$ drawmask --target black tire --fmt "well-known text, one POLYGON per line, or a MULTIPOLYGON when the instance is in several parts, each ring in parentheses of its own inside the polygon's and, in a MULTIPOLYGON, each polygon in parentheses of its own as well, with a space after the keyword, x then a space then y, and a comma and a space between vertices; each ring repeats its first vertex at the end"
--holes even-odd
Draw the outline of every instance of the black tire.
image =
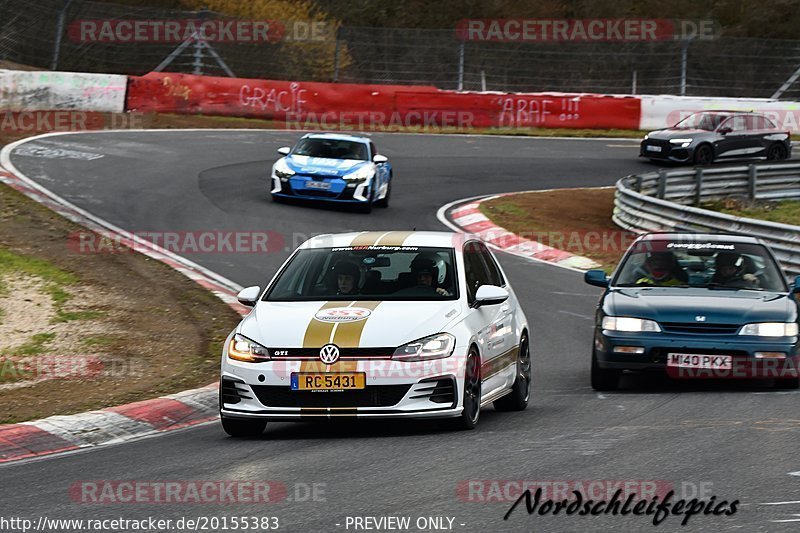
POLYGON ((785 160, 788 156, 788 152, 785 146, 781 143, 774 143, 769 146, 767 152, 766 159, 770 161, 776 161, 785 160))
POLYGON ((222 416, 221 421, 223 429, 226 433, 232 437, 239 438, 251 438, 260 436, 265 430, 267 423, 266 421, 255 419, 233 419, 222 416))
POLYGON ((785 390, 792 390, 800 388, 800 377, 796 377, 792 378, 788 378, 778 379, 774 380, 774 384, 775 388, 785 390))
POLYGON ((377 207, 386 208, 389 206, 389 202, 391 193, 392 180, 390 176, 390 179, 387 185, 387 189, 386 196, 374 203, 377 207))
POLYGON ((463 410, 460 416, 457 418, 447 420, 448 425, 451 429, 458 430, 469 430, 474 429, 480 417, 481 384, 480 365, 480 359, 476 349, 470 348, 465 366, 465 374, 463 396, 463 410))
POLYGON ((712 147, 708 144, 702 144, 695 149, 693 160, 696 165, 709 165, 713 163, 714 157, 714 152, 712 147))
POLYGON ((361 213, 368 214, 372 212, 374 196, 374 188, 370 185, 370 190, 367 197, 368 201, 362 204, 357 205, 357 210, 361 213))
POLYGON ((520 341, 519 356, 517 362, 517 374, 512 389, 511 393, 493 402, 495 410, 503 412, 512 411, 520 411, 526 409, 529 401, 532 378, 530 352, 527 336, 524 333, 520 341))
POLYGON ((611 369, 606 369, 600 368, 597 361, 596 353, 593 349, 592 355, 591 368, 591 385, 594 390, 601 391, 611 391, 619 389, 619 381, 622 374, 621 370, 611 369))

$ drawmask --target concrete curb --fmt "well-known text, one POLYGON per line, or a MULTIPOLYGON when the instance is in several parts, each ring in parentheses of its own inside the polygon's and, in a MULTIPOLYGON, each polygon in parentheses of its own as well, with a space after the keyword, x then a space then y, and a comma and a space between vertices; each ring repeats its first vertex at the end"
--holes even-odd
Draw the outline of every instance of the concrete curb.
POLYGON ((600 265, 591 259, 545 245, 533 240, 521 237, 495 224, 491 220, 481 213, 479 207, 482 202, 508 195, 509 194, 464 199, 453 202, 442 207, 437 214, 440 221, 455 230, 476 234, 495 249, 529 259, 551 263, 558 266, 574 270, 586 270, 600 267, 600 265))
MULTIPOLYGON (((54 416, 39 420, 0 426, 0 464, 117 443, 176 430, 212 421, 218 418, 218 383, 162 397, 74 415, 54 416)), ((77 207, 28 178, 14 167, 10 160, 10 154, 19 145, 39 138, 33 137, 7 145, 0 153, 0 182, 8 185, 70 220, 87 228, 100 235, 111 238, 151 258, 168 265, 210 291, 239 313, 245 316, 251 309, 238 303, 236 295, 241 288, 238 284, 115 226, 77 207)))

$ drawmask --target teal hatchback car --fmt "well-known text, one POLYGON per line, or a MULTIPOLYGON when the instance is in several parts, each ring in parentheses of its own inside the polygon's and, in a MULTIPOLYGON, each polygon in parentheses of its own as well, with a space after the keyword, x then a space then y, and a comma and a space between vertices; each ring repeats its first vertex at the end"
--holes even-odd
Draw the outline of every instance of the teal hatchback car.
POLYGON ((657 371, 675 378, 772 378, 780 388, 797 388, 800 384, 800 338, 798 334, 800 319, 800 275, 790 285, 770 249, 756 238, 728 234, 654 233, 641 236, 630 246, 611 279, 601 270, 585 272, 586 283, 605 288, 597 307, 591 365, 591 384, 594 389, 604 391, 617 389, 623 371, 657 371))

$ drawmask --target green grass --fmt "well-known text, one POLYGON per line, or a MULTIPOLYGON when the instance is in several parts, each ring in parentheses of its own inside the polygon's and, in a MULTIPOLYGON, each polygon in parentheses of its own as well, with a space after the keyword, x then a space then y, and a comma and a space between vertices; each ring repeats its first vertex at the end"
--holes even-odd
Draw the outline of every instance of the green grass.
POLYGON ((15 355, 38 355, 45 351, 45 345, 55 339, 55 333, 41 333, 33 335, 30 341, 17 348, 15 351, 15 355))
POLYGON ((109 335, 99 334, 97 335, 92 335, 84 337, 81 341, 83 345, 91 347, 98 346, 103 347, 112 345, 116 339, 109 335))
POLYGON ((785 201, 760 203, 750 206, 734 202, 719 201, 702 204, 701 207, 707 209, 731 215, 757 219, 793 225, 800 225, 800 201, 787 200, 785 201))
MULTIPOLYGON (((72 297, 64 288, 79 282, 78 277, 71 273, 63 270, 45 260, 16 254, 0 248, 0 277, 23 274, 39 278, 46 282, 45 290, 50 295, 56 311, 56 315, 51 322, 56 323, 77 320, 89 320, 105 316, 103 312, 90 310, 84 311, 65 311, 64 308, 72 297)), ((7 296, 7 286, 0 282, 0 295, 7 296)))

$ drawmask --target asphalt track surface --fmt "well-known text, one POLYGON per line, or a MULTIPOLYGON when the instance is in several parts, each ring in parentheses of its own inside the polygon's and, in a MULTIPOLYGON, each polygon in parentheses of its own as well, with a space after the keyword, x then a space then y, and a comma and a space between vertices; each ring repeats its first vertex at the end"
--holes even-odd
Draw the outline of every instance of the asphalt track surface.
MULTIPOLYGON (((497 413, 487 408, 474 432, 446 432, 433 422, 271 423, 260 440, 228 439, 216 423, 128 443, 0 467, 0 516, 67 518, 172 518, 206 516, 277 516, 283 531, 346 531, 347 516, 394 516, 454 518, 453 531, 600 531, 793 530, 800 510, 800 464, 796 451, 800 427, 796 391, 775 392, 765 383, 669 383, 657 379, 627 378, 622 392, 597 394, 588 385, 593 310, 600 291, 583 284, 580 273, 499 253, 531 324, 535 392, 530 407, 522 413, 497 413), (469 480, 651 480, 674 487, 678 498, 700 491, 719 500, 741 500, 738 513, 731 517, 695 516, 684 529, 675 515, 654 528, 650 517, 529 516, 520 508, 504 521, 510 503, 462 501, 456 487, 469 480), (266 504, 75 504, 68 488, 80 480, 229 480, 278 480, 289 488, 289 500, 266 504), (315 501, 306 501, 303 487, 317 483, 324 490, 315 501)), ((287 248, 271 254, 188 254, 189 258, 243 285, 265 283, 297 240, 319 233, 369 229, 444 229, 434 215, 441 205, 459 198, 517 190, 612 185, 621 175, 655 168, 636 159, 636 143, 626 140, 582 140, 454 136, 374 135, 378 147, 396 167, 391 207, 365 215, 337 209, 271 203, 264 180, 278 147, 293 143, 293 132, 217 131, 207 132, 100 133, 49 137, 21 147, 11 158, 20 171, 79 206, 129 231, 271 230, 282 234, 287 248)))

